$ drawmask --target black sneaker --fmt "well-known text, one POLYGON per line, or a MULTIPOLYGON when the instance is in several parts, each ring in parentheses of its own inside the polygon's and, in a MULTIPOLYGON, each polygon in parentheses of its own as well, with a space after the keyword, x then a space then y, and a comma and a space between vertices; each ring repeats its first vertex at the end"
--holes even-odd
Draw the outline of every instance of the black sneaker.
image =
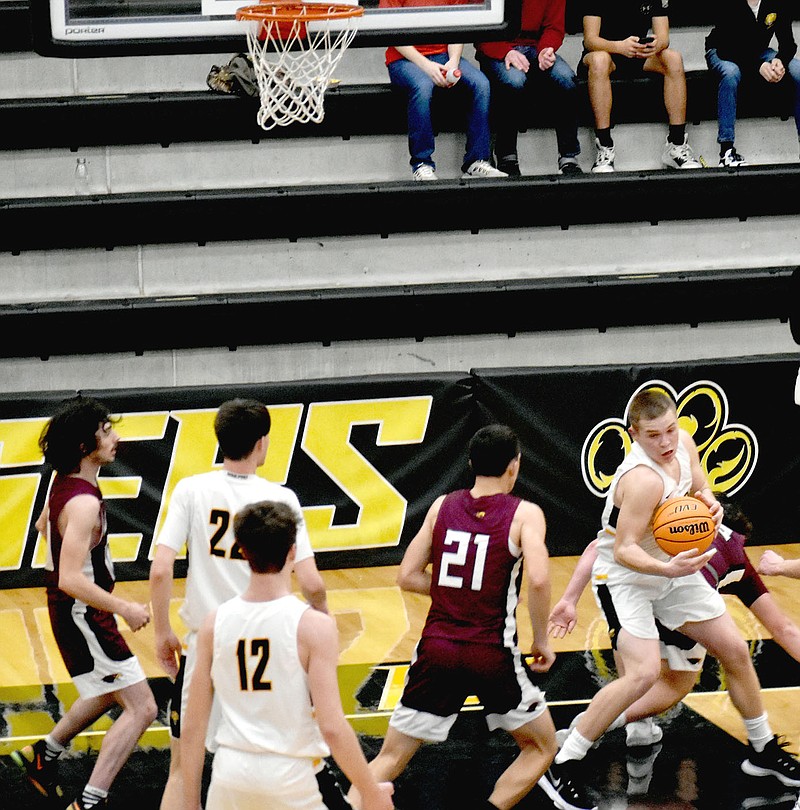
POLYGON ((584 792, 579 780, 577 771, 581 767, 576 760, 569 760, 559 765, 553 763, 541 778, 538 783, 559 810, 597 810, 597 806, 592 802, 584 792))
POLYGON ((45 761, 45 740, 40 740, 33 744, 12 752, 3 759, 7 765, 16 769, 21 772, 32 786, 41 794, 51 800, 63 798, 63 790, 57 781, 57 766, 55 760, 45 761))
MULTIPOLYGON (((65 809, 67 810, 86 810, 80 796, 78 797, 65 809)), ((109 805, 108 798, 103 798, 91 806, 91 810, 105 810, 109 805)))
POLYGON ((577 159, 574 157, 559 157, 558 164, 558 173, 564 175, 579 175, 583 174, 582 170, 578 163, 577 159))
POLYGON ((790 787, 800 787, 800 763, 791 755, 784 750, 789 745, 786 741, 773 737, 762 752, 756 752, 750 743, 748 747, 748 756, 741 764, 741 770, 746 774, 752 776, 774 776, 784 785, 790 787))
POLYGON ((744 157, 735 150, 732 146, 720 155, 719 165, 722 167, 736 167, 748 165, 744 157))
POLYGON ((498 170, 504 172, 509 176, 521 176, 518 157, 515 153, 497 158, 496 165, 498 170))

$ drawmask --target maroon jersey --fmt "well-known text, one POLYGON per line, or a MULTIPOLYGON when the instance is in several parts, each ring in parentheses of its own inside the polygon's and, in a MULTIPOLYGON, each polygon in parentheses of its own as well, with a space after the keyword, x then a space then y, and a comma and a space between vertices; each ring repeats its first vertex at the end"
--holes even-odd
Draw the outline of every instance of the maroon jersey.
POLYGON ((52 485, 49 500, 49 528, 48 557, 45 578, 49 600, 69 600, 73 599, 58 588, 61 549, 63 540, 58 529, 58 522, 61 512, 69 500, 78 495, 88 494, 97 498, 100 503, 100 516, 101 528, 98 543, 92 548, 84 566, 84 572, 91 581, 110 593, 114 586, 114 572, 107 543, 105 506, 99 488, 86 480, 77 477, 57 475, 52 485))
POLYGON ((769 591, 750 561, 743 549, 747 538, 722 524, 711 546, 717 551, 701 571, 711 586, 723 593, 735 595, 748 609, 761 596, 769 591))
POLYGON ((443 501, 433 530, 432 545, 432 560, 431 605, 421 638, 445 638, 455 642, 501 644, 505 646, 516 642, 516 613, 522 570, 522 553, 520 547, 510 540, 511 524, 521 499, 516 496, 502 494, 473 498, 468 489, 447 494, 443 501))
POLYGON ((49 500, 48 560, 46 566, 46 585, 49 615, 54 636, 68 671, 74 677, 91 672, 95 666, 94 645, 98 645, 104 654, 114 661, 122 661, 132 657, 132 653, 117 628, 116 619, 112 613, 85 605, 58 588, 61 551, 63 540, 58 528, 58 519, 68 500, 79 495, 90 494, 100 501, 100 529, 98 539, 84 562, 83 573, 105 591, 112 592, 115 583, 112 563, 107 541, 105 506, 99 488, 82 478, 57 475, 52 485, 49 500))

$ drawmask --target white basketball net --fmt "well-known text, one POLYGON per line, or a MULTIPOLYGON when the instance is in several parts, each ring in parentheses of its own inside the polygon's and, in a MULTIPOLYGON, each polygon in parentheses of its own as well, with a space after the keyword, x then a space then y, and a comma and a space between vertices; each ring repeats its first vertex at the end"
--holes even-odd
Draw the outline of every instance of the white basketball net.
MULTIPOLYGON (((265 130, 294 123, 320 123, 324 117, 324 96, 336 67, 355 36, 357 17, 348 17, 336 20, 338 30, 330 31, 329 20, 315 20, 304 23, 302 19, 279 22, 268 17, 263 20, 248 21, 247 39, 259 88, 260 106, 256 122, 265 130), (306 26, 306 36, 302 35, 306 26)), ((325 8, 324 4, 314 4, 318 8, 325 8)))

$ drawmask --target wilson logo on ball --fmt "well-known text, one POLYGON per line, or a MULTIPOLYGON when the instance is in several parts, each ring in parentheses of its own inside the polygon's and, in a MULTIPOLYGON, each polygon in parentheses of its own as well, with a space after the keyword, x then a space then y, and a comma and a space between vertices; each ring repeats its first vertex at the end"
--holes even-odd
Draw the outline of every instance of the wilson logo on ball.
POLYGON ((671 555, 694 548, 703 553, 710 545, 716 533, 716 525, 709 509, 703 502, 689 495, 669 499, 659 506, 653 514, 652 525, 653 536, 661 549, 671 555))
POLYGON ((669 535, 676 535, 687 534, 691 536, 696 534, 705 535, 713 529, 713 520, 710 525, 706 520, 700 522, 687 524, 673 525, 667 525, 669 535))

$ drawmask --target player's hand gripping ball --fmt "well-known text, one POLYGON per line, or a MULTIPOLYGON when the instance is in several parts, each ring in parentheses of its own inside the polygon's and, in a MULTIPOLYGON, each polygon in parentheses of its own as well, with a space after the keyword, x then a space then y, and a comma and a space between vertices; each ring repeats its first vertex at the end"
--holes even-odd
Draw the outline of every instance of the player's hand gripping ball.
POLYGON ((655 510, 652 520, 652 530, 659 547, 667 553, 673 556, 682 551, 696 549, 702 553, 710 546, 716 533, 716 526, 709 508, 699 499, 689 496, 669 498, 655 510))

